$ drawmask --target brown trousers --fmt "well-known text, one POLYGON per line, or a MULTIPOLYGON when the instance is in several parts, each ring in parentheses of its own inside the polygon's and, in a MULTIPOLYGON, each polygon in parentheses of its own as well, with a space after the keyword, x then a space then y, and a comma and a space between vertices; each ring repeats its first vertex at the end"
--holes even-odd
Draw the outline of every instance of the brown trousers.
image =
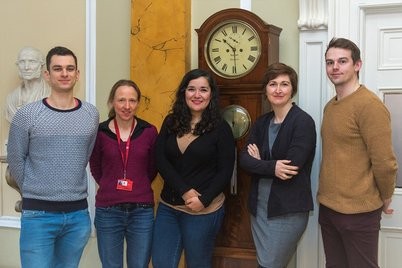
POLYGON ((321 226, 321 230, 326 258, 326 268, 378 268, 378 242, 382 209, 381 208, 371 212, 354 214, 342 214, 320 204, 319 215, 319 222, 321 226))

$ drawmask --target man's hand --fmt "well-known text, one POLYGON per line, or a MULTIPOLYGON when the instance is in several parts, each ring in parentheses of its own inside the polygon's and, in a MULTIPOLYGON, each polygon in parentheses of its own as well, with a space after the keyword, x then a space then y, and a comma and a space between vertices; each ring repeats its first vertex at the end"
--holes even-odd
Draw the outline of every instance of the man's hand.
POLYGON ((391 199, 387 199, 383 201, 383 209, 382 209, 385 214, 393 214, 394 209, 393 211, 393 209, 389 207, 391 203, 392 199, 390 198, 391 199))

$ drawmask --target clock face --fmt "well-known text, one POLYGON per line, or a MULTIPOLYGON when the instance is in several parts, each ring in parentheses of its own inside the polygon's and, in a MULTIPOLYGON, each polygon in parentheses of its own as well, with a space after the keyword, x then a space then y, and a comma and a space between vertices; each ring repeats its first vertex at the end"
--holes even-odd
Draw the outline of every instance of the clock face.
POLYGON ((239 105, 229 105, 223 109, 222 115, 224 119, 230 126, 232 130, 233 135, 235 139, 239 139, 245 136, 247 133, 250 127, 251 123, 251 119, 249 114, 247 110, 243 107, 239 105))
POLYGON ((239 20, 228 20, 218 25, 214 28, 206 39, 205 52, 205 57, 209 66, 215 73, 224 78, 233 79, 241 77, 252 71, 257 64, 261 54, 261 41, 256 31, 247 23, 239 20))

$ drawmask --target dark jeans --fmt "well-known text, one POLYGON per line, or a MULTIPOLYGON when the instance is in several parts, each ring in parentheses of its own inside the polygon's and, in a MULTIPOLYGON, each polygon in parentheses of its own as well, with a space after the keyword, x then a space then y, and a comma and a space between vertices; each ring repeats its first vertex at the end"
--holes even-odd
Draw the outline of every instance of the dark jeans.
POLYGON ((319 216, 326 260, 326 268, 378 268, 378 242, 382 209, 381 208, 371 212, 354 214, 345 214, 339 213, 327 207, 320 205, 319 216))
POLYGON ((159 202, 155 223, 152 252, 152 263, 154 268, 177 268, 180 260, 181 254, 184 248, 186 267, 191 268, 211 268, 212 258, 215 243, 215 239, 222 223, 224 215, 224 207, 219 208, 218 210, 209 214, 199 215, 192 215, 174 209, 159 202))

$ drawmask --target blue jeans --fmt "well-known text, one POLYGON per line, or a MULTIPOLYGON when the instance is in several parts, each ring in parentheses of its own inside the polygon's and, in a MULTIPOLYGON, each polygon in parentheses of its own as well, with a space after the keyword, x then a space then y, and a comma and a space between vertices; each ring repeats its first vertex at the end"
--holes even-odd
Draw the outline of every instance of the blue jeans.
POLYGON ((127 262, 127 268, 147 268, 150 260, 152 240, 154 216, 153 208, 135 208, 131 210, 126 210, 114 207, 102 208, 96 208, 95 221, 95 225, 97 234, 98 250, 103 268, 123 268, 124 239, 127 244, 126 250, 127 262))
POLYGON ((152 263, 154 268, 177 268, 180 260, 181 254, 184 249, 187 268, 208 268, 212 267, 212 256, 216 237, 222 223, 224 215, 224 208, 222 207, 213 213, 202 215, 191 215, 174 209, 160 203, 156 214, 152 251, 152 263))
POLYGON ((23 210, 21 218, 20 249, 21 264, 23 268, 35 268, 39 267, 44 268, 65 268, 69 267, 74 268, 78 267, 83 250, 89 238, 91 229, 90 224, 90 217, 87 209, 66 213, 60 212, 52 212, 32 210, 23 210))

